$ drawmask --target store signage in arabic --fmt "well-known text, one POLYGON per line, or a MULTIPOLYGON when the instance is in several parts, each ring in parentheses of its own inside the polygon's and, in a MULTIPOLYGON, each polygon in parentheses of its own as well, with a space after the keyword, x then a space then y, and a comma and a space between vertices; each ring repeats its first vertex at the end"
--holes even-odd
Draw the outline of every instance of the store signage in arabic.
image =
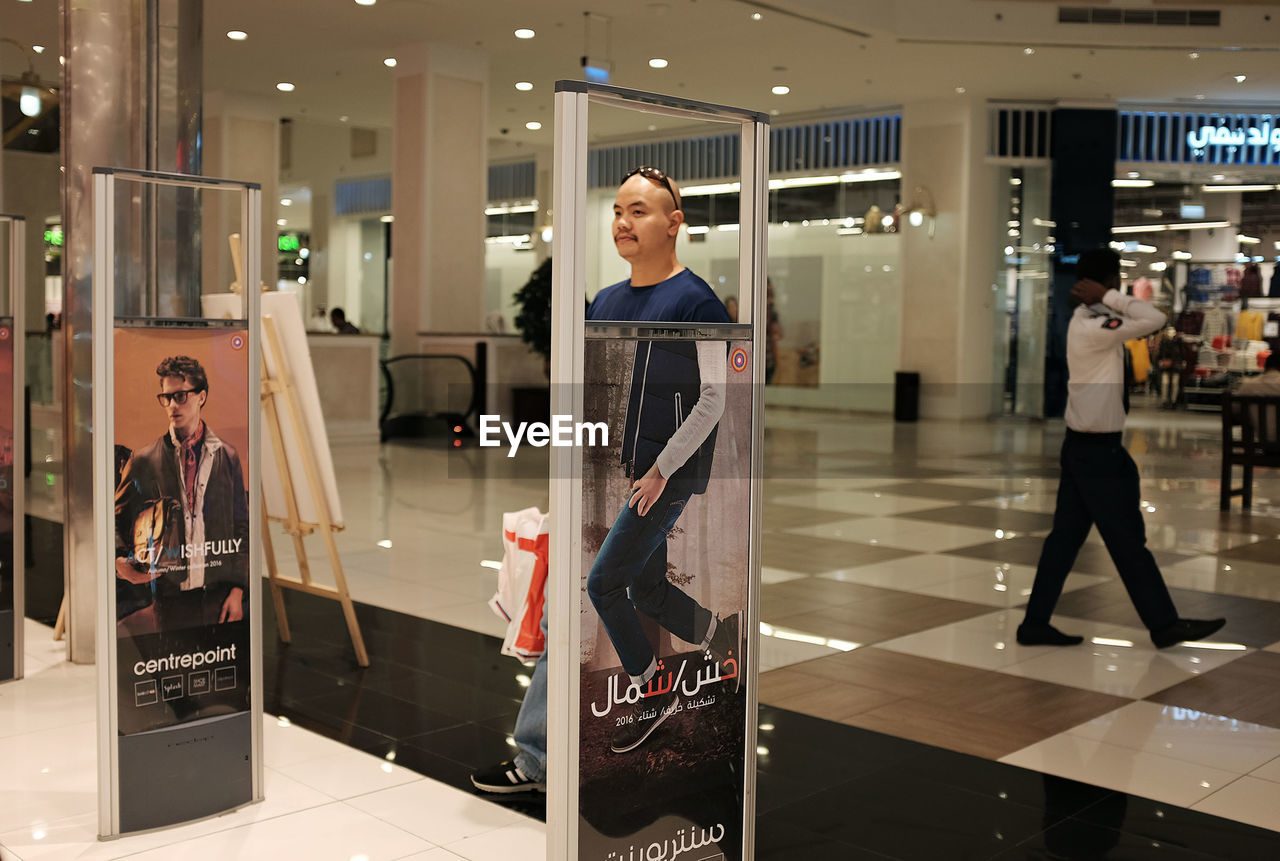
POLYGON ((1259 127, 1233 129, 1223 126, 1201 126, 1199 130, 1195 130, 1187 132, 1187 144, 1195 150, 1202 150, 1210 146, 1218 146, 1239 147, 1247 145, 1254 146, 1270 146, 1275 152, 1280 152, 1280 127, 1272 128, 1271 123, 1265 123, 1259 127))

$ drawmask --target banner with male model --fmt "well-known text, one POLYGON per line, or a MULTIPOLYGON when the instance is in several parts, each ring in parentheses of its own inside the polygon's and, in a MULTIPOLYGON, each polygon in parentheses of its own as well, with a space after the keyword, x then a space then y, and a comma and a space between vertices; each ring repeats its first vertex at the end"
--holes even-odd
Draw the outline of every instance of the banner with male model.
POLYGON ((747 724, 748 632, 752 384, 750 341, 694 341, 678 335, 671 339, 639 340, 610 336, 586 341, 583 420, 608 424, 608 445, 583 449, 582 547, 583 567, 580 670, 578 858, 599 861, 684 857, 691 861, 741 861, 747 724), (694 407, 707 391, 699 379, 699 351, 711 348, 727 365, 722 411, 694 407), (648 497, 636 491, 640 481, 657 476, 665 483, 648 497))
POLYGON ((248 335, 241 322, 235 329, 216 324, 206 329, 117 327, 114 340, 115 540, 114 567, 108 574, 116 605, 118 726, 122 736, 249 710, 250 650, 249 606, 250 529, 247 487, 249 438, 248 335))

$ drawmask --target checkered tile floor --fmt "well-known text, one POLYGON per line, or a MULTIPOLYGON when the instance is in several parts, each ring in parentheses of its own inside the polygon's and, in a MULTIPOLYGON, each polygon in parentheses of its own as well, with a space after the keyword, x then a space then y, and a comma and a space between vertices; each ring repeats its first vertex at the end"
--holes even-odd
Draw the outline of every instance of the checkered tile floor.
POLYGON ((1213 641, 1156 651, 1140 624, 1096 531, 1083 548, 1054 618, 1060 628, 1087 638, 1076 648, 1020 647, 1014 639, 1054 507, 1061 423, 982 422, 898 425, 879 419, 770 412, 768 423, 761 610, 765 636, 760 699, 812 715, 1052 773, 1280 830, 1280 473, 1259 472, 1252 514, 1218 512, 1218 425, 1212 417, 1143 413, 1131 415, 1126 442, 1140 468, 1149 543, 1182 616, 1228 618, 1213 641))

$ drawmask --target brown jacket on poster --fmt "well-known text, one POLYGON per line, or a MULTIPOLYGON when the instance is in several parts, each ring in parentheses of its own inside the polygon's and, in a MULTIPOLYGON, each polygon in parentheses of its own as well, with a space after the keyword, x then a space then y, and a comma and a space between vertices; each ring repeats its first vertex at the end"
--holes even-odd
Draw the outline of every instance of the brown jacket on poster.
MULTIPOLYGON (((206 567, 204 574, 205 589, 222 583, 248 590, 249 536, 248 502, 241 464, 234 448, 222 441, 206 424, 201 454, 202 469, 205 458, 211 459, 201 499, 205 542, 240 541, 237 552, 220 555, 217 567, 206 567)), ((128 557, 133 553, 135 528, 139 515, 150 509, 177 511, 175 529, 170 522, 165 524, 165 544, 170 544, 172 534, 180 546, 189 540, 182 515, 184 490, 179 453, 170 434, 166 433, 152 444, 135 452, 124 468, 115 499, 117 557, 128 557)), ((164 576, 175 587, 187 578, 186 566, 164 576)))

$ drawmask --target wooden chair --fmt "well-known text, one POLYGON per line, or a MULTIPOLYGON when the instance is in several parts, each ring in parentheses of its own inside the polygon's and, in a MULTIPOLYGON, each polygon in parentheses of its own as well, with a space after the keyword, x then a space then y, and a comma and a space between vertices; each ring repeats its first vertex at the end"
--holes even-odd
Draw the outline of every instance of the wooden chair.
POLYGON ((1252 504, 1253 467, 1280 468, 1280 396, 1234 395, 1228 390, 1222 395, 1222 420, 1223 424, 1220 510, 1229 510, 1232 496, 1241 496, 1243 509, 1248 511, 1252 504), (1241 465, 1243 472, 1243 485, 1239 488, 1232 488, 1233 466, 1241 465))

